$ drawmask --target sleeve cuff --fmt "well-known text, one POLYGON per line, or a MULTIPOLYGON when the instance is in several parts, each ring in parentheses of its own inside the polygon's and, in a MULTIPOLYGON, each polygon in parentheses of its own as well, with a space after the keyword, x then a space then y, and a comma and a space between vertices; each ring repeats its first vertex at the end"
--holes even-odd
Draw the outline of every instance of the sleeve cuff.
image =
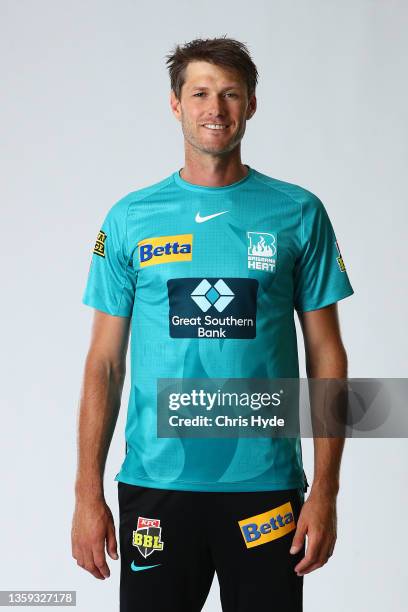
POLYGON ((294 308, 298 312, 304 312, 316 310, 328 306, 341 300, 354 294, 354 289, 350 288, 342 292, 335 293, 329 296, 319 299, 321 300, 309 301, 311 302, 306 301, 300 306, 294 308))
POLYGON ((132 312, 124 308, 119 308, 113 309, 111 306, 107 305, 100 300, 95 297, 96 296, 92 297, 85 295, 82 298, 82 302, 83 304, 96 309, 105 313, 113 316, 130 317, 132 316, 132 312))

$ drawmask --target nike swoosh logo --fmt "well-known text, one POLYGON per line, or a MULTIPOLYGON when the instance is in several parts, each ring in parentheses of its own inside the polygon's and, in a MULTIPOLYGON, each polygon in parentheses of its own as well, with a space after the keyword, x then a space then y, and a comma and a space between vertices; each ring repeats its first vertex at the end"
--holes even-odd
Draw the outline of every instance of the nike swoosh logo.
POLYGON ((196 215, 195 220, 197 223, 202 223, 207 221, 220 215, 222 215, 230 211, 222 211, 224 212, 220 212, 210 215, 201 217, 199 211, 196 215))
POLYGON ((136 572, 137 571, 145 570, 150 569, 158 566, 162 564, 158 564, 149 566, 138 566, 132 561, 131 565, 131 569, 136 572))

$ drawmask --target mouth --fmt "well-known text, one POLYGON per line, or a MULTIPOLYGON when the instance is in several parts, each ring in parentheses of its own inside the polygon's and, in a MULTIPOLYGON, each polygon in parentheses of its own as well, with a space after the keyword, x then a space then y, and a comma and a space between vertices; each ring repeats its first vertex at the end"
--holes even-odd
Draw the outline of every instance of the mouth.
POLYGON ((226 130, 229 126, 229 124, 215 123, 204 123, 206 124, 201 124, 201 127, 203 127, 206 129, 213 131, 222 131, 226 130))

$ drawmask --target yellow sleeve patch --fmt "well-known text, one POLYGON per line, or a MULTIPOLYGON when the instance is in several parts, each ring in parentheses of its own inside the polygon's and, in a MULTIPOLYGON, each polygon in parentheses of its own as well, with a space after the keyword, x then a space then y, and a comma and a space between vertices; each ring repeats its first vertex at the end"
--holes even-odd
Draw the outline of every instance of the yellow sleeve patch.
POLYGON ((101 229, 98 234, 95 244, 93 252, 94 253, 102 257, 105 257, 105 243, 107 235, 108 234, 104 233, 101 229))

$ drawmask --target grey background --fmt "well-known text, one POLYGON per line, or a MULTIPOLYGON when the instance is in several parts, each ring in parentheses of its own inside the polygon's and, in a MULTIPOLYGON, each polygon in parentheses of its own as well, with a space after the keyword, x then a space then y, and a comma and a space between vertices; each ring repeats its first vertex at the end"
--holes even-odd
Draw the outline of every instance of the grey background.
MULTIPOLYGON (((402 1, 227 1, 219 3, 109 1, 0 1, 2 90, 1 136, 2 198, 2 425, 0 430, 1 500, 1 589, 77 589, 78 610, 118 610, 119 562, 109 561, 113 576, 103 583, 77 567, 69 552, 75 466, 75 426, 80 384, 90 333, 92 310, 80 304, 93 244, 107 209, 124 194, 159 180, 184 165, 182 132, 169 107, 169 81, 163 59, 176 42, 225 34, 247 43, 260 73, 257 114, 248 123, 242 146, 242 160, 264 173, 305 186, 323 199, 333 223, 355 293, 339 304, 350 377, 404 377, 407 371, 406 280, 407 168, 407 4, 402 1)), ((338 543, 330 563, 305 577, 305 610, 358 611, 405 610, 406 566, 407 440, 347 440, 338 503, 338 543)), ((123 429, 129 385, 124 388, 123 404, 106 471, 106 496, 117 520, 116 483, 112 482, 124 456, 123 429)), ((303 441, 305 470, 312 481, 313 442, 303 441)), ((216 579, 204 611, 220 610, 216 579)), ((299 348, 304 376, 302 339, 299 334, 299 348)))

